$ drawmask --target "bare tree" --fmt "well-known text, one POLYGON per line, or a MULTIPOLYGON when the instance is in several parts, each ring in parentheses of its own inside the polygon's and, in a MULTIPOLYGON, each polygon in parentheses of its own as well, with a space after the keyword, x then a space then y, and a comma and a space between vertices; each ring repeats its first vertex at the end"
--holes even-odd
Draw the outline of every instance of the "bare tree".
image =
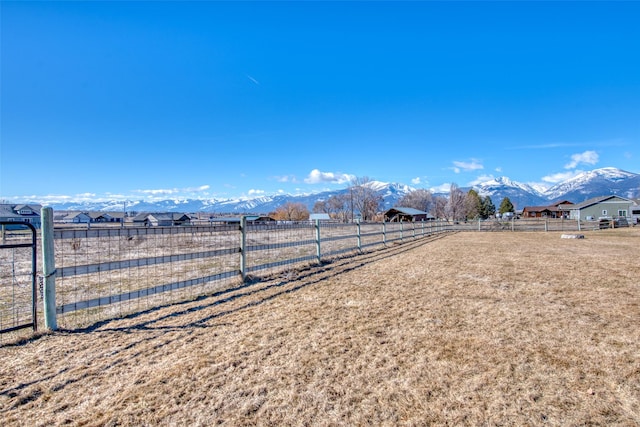
POLYGON ((327 211, 333 219, 340 220, 338 221, 346 222, 350 219, 351 209, 350 199, 348 194, 342 194, 331 196, 327 201, 327 211))
POLYGON ((401 207, 407 207, 416 209, 421 210, 425 212, 430 212, 434 205, 434 201, 433 196, 431 192, 425 189, 418 189, 408 193, 401 198, 398 202, 396 206, 401 207))
POLYGON ((435 196, 434 199, 434 206, 435 216, 438 218, 446 218, 447 216, 447 209, 448 199, 444 197, 440 196, 435 196))
POLYGON ((458 186, 456 183, 452 183, 450 187, 449 198, 446 209, 446 216, 451 219, 455 221, 456 220, 463 219, 465 214, 465 196, 462 190, 458 186))
POLYGON ((382 203, 382 197, 378 195, 372 187, 372 180, 368 177, 357 177, 352 180, 351 185, 349 189, 352 208, 352 212, 359 212, 363 220, 372 220, 378 211, 381 203, 382 203))
POLYGON ((309 212, 307 208, 304 204, 297 202, 288 202, 283 205, 277 208, 275 212, 270 215, 276 220, 295 221, 301 221, 309 219, 309 212))
POLYGON ((470 189, 465 197, 465 215, 467 219, 475 219, 481 216, 482 205, 482 201, 478 193, 474 189, 470 189))
POLYGON ((329 213, 328 207, 327 205, 327 201, 321 200, 317 201, 316 201, 312 209, 313 213, 329 213))

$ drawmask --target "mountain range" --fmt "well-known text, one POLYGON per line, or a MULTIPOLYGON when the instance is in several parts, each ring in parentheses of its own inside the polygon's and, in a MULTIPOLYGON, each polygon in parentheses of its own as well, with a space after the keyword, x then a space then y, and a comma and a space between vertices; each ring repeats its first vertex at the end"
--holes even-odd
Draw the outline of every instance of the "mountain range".
MULTIPOLYGON (((528 206, 541 206, 548 205, 556 201, 568 200, 574 203, 579 203, 594 197, 614 194, 627 198, 640 198, 640 175, 611 167, 606 167, 582 173, 547 189, 537 189, 530 185, 513 181, 506 177, 495 178, 471 187, 460 187, 465 192, 472 188, 482 196, 490 196, 496 208, 506 196, 518 210, 528 206)), ((196 199, 149 201, 128 201, 125 205, 122 201, 102 202, 86 202, 78 203, 68 202, 50 205, 54 210, 77 211, 120 211, 124 209, 128 212, 183 212, 187 213, 202 212, 221 214, 239 214, 244 213, 267 214, 287 202, 298 202, 304 204, 311 211, 317 201, 326 200, 332 196, 349 193, 349 188, 299 195, 287 195, 283 194, 239 199, 196 199)), ((415 188, 404 184, 373 181, 367 184, 383 199, 382 206, 385 210, 396 205, 401 198, 415 188)), ((447 196, 447 193, 436 193, 435 196, 447 196)))

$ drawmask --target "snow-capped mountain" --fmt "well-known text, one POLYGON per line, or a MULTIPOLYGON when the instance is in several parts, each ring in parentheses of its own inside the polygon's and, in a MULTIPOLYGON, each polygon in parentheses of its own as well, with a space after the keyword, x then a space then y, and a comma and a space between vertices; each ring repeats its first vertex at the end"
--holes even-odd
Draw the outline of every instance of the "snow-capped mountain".
POLYGON ((548 189, 545 195, 549 200, 565 199, 577 203, 599 195, 615 194, 627 198, 634 198, 639 197, 640 189, 640 174, 636 174, 611 167, 606 167, 582 173, 548 189))
MULTIPOLYGON (((497 207, 506 196, 518 210, 528 206, 546 205, 558 200, 567 200, 578 203, 597 196, 615 194, 628 198, 640 198, 640 175, 611 167, 607 167, 583 173, 545 190, 511 180, 506 177, 493 178, 472 187, 482 196, 489 196, 497 207)), ((166 200, 154 202, 142 201, 128 201, 126 205, 120 201, 87 203, 63 203, 50 205, 56 210, 95 211, 121 211, 125 209, 129 212, 207 212, 220 214, 263 213, 270 213, 286 202, 300 202, 311 210, 317 201, 327 201, 331 196, 349 194, 349 188, 338 190, 299 195, 282 194, 252 198, 232 199, 206 199, 166 200)), ((372 181, 365 184, 380 196, 383 202, 381 208, 386 209, 395 206, 400 199, 415 188, 404 184, 372 181)), ((447 197, 447 193, 434 195, 447 197)), ((460 189, 466 192, 470 187, 460 189)))
POLYGON ((506 196, 516 206, 528 206, 545 204, 546 197, 542 192, 529 185, 513 181, 506 177, 499 177, 476 185, 474 188, 481 196, 489 196, 497 207, 506 196))

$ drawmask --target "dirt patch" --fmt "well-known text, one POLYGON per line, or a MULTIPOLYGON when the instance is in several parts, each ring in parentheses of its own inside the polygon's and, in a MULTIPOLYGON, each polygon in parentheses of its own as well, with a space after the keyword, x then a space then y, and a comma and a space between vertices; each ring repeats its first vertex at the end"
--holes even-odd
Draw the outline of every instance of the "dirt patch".
POLYGON ((640 425, 640 265, 636 258, 640 229, 588 231, 583 239, 560 239, 560 233, 460 233, 425 243, 407 244, 256 282, 228 292, 95 325, 83 331, 60 331, 21 344, 0 347, 0 410, 7 425, 325 425, 640 425))

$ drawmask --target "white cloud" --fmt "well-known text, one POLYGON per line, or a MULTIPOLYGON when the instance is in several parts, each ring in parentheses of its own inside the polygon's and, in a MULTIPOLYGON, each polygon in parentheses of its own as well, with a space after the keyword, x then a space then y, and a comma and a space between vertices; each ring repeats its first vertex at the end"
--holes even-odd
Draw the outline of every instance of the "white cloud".
POLYGON ((447 193, 450 191, 451 185, 450 183, 445 183, 438 186, 430 188, 430 191, 433 193, 447 193))
POLYGON ((309 173, 308 177, 304 179, 304 183, 311 184, 328 183, 341 184, 349 182, 355 178, 353 175, 346 174, 340 173, 326 172, 322 172, 318 169, 314 169, 309 173))
POLYGON ((252 189, 251 188, 248 192, 249 195, 252 196, 264 194, 265 192, 264 190, 252 189))
POLYGON ((458 161, 453 161, 454 166, 452 169, 455 173, 459 173, 462 171, 468 172, 471 171, 484 169, 484 166, 476 159, 472 159, 468 162, 458 161))
POLYGON ((542 177, 542 181, 547 183, 554 184, 564 181, 573 177, 577 175, 583 171, 574 170, 574 171, 556 173, 542 177))
POLYGON ((415 185, 417 185, 421 183, 421 179, 420 177, 416 177, 412 179, 411 178, 411 183, 415 185))
POLYGON ((564 166, 565 169, 572 169, 576 168, 579 164, 583 164, 594 165, 599 161, 599 155, 595 151, 589 150, 591 151, 586 151, 582 153, 574 154, 571 157, 571 162, 564 166))

